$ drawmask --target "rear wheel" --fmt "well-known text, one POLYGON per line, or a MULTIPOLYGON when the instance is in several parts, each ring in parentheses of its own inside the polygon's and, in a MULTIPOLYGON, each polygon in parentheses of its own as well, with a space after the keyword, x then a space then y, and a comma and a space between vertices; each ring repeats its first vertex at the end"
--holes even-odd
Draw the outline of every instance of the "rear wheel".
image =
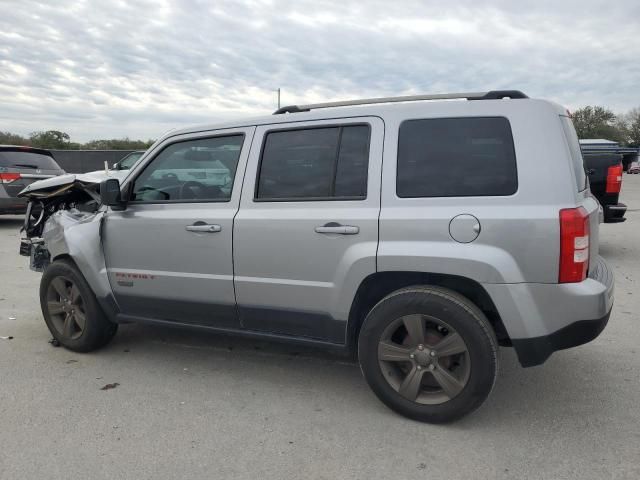
POLYGON ((71 350, 82 352, 92 351, 105 345, 112 339, 117 330, 117 325, 107 319, 98 304, 96 298, 83 276, 72 262, 65 260, 57 260, 47 267, 42 278, 40 288, 40 302, 45 321, 52 335, 61 344, 71 350))
POLYGON ((483 313, 469 300, 453 291, 437 287, 416 286, 403 289, 391 294, 378 303, 367 316, 360 332, 358 346, 360 363, 364 376, 375 393, 388 407, 409 418, 432 423, 448 422, 464 416, 479 407, 491 392, 497 373, 497 341, 490 325, 483 313))

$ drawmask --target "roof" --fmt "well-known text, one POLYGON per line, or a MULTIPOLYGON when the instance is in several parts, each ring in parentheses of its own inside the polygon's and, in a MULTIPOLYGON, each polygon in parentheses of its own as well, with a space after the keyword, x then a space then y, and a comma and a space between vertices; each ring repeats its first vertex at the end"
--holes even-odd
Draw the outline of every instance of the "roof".
POLYGON ((44 155, 53 156, 49 150, 29 146, 19 145, 0 145, 0 150, 11 151, 25 151, 42 154, 44 155))
POLYGON ((241 119, 222 123, 204 124, 171 130, 161 137, 159 141, 179 135, 216 130, 319 120, 352 118, 368 116, 380 117, 391 116, 400 112, 407 112, 411 115, 423 115, 430 110, 437 113, 446 109, 449 114, 463 115, 461 106, 464 106, 464 115, 468 112, 480 115, 491 104, 496 111, 496 105, 507 108, 517 105, 537 105, 552 109, 561 115, 566 115, 566 109, 560 105, 546 100, 528 98, 521 92, 510 90, 461 94, 447 94, 381 98, 296 106, 282 107, 273 115, 241 119), (504 99, 498 94, 504 94, 509 99, 504 99), (513 92, 513 97, 507 94, 513 92))

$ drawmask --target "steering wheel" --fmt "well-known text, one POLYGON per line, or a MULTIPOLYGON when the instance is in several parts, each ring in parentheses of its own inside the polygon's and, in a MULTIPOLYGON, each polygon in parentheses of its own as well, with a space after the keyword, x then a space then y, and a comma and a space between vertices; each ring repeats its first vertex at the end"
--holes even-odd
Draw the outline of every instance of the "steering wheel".
POLYGON ((190 189, 194 187, 202 191, 206 190, 206 185, 200 182, 194 181, 189 180, 184 182, 181 186, 179 192, 179 199, 196 199, 197 197, 194 193, 194 191, 190 189), (189 196, 185 196, 186 192, 189 192, 189 196))
POLYGON ((163 174, 161 178, 164 180, 167 180, 178 181, 178 176, 174 173, 171 172, 163 174))

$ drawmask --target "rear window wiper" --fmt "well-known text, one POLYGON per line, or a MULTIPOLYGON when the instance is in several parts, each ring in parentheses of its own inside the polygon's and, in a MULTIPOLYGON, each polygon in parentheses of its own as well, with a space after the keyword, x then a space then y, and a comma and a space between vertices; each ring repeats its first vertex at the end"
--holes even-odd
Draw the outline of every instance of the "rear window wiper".
POLYGON ((36 165, 26 164, 20 164, 16 163, 11 165, 13 166, 11 167, 22 167, 27 168, 36 169, 40 168, 36 165))

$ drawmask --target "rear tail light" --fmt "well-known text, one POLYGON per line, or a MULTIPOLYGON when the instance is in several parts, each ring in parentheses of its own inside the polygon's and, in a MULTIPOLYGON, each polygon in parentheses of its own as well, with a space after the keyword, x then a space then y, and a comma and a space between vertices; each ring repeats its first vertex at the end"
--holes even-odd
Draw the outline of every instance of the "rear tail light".
POLYGON ((607 171, 606 188, 606 193, 619 193, 621 189, 623 168, 622 163, 614 166, 610 166, 607 171))
POLYGON ((21 178, 21 177, 20 173, 0 173, 0 183, 5 184, 11 183, 21 178))
POLYGON ((589 261, 589 217, 587 211, 582 207, 567 209, 560 210, 560 256, 559 283, 581 282, 586 278, 589 261))

